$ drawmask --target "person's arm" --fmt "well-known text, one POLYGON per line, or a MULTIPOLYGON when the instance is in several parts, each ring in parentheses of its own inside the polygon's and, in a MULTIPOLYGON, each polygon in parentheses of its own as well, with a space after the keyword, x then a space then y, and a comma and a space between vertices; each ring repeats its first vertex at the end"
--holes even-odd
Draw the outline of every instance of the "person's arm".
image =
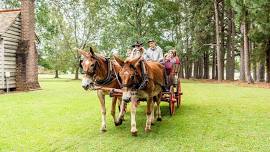
POLYGON ((163 51, 159 46, 159 57, 158 61, 161 62, 162 61, 164 57, 163 56, 163 51))
POLYGON ((176 57, 175 59, 174 57, 170 59, 170 62, 174 63, 175 65, 176 61, 176 57))
POLYGON ((149 59, 149 55, 147 54, 148 50, 148 49, 144 51, 144 55, 142 56, 144 56, 144 60, 148 61, 149 59))

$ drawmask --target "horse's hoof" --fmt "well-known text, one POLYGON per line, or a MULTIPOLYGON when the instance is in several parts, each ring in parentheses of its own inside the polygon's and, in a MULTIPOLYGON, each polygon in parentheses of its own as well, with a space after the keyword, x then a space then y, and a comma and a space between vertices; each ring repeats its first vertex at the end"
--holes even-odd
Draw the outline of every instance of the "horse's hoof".
POLYGON ((151 130, 150 128, 145 128, 145 132, 147 133, 152 131, 151 130))
POLYGON ((118 120, 120 121, 115 122, 115 126, 120 126, 122 123, 122 119, 118 120))
POLYGON ((107 131, 107 129, 106 128, 102 128, 99 130, 103 133, 107 131))
POLYGON ((157 118, 157 121, 162 121, 162 118, 157 118))
POLYGON ((133 131, 135 132, 131 132, 132 136, 137 137, 137 131, 133 131))

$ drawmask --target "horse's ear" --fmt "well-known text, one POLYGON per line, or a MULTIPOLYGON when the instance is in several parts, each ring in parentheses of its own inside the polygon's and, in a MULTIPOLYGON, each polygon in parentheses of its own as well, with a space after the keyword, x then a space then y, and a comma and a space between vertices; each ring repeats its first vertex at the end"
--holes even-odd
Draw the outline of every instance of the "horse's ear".
POLYGON ((116 62, 122 67, 124 66, 124 61, 123 61, 119 58, 117 56, 113 56, 116 62))
POLYGON ((130 61, 129 60, 130 64, 134 65, 134 67, 137 67, 138 66, 141 59, 141 56, 137 57, 133 59, 130 61))
POLYGON ((87 58, 89 57, 89 53, 81 49, 78 49, 78 52, 82 55, 87 58))
POLYGON ((95 54, 92 48, 91 46, 89 51, 93 57, 94 55, 95 57, 95 54))

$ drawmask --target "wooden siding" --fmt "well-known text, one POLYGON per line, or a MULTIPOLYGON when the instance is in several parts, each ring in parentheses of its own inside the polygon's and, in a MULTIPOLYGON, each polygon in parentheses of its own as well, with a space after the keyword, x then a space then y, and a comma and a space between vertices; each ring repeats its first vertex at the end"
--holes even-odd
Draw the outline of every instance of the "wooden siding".
POLYGON ((8 29, 5 33, 2 34, 3 44, 2 46, 4 51, 0 51, 1 56, 2 54, 3 59, 0 58, 0 89, 4 89, 6 88, 6 84, 4 74, 6 72, 10 72, 9 84, 9 88, 15 88, 16 86, 16 53, 19 43, 19 42, 21 39, 21 24, 20 17, 19 15, 16 19, 8 29))
POLYGON ((0 89, 3 88, 4 88, 4 45, 3 40, 0 36, 0 89))

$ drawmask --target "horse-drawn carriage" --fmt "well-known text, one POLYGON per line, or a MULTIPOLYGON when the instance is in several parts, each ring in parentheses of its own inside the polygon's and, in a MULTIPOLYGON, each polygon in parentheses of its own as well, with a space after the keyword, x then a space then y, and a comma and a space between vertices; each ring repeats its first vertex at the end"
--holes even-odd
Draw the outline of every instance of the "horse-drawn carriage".
MULTIPOLYGON (((161 99, 161 101, 168 102, 169 104, 169 109, 170 115, 174 115, 176 107, 179 108, 181 104, 181 95, 183 95, 181 87, 181 81, 179 77, 180 68, 180 64, 173 63, 172 69, 169 76, 168 77, 170 83, 165 87, 166 89, 163 90, 160 95, 161 99)), ((98 89, 109 90, 110 92, 110 97, 115 97, 113 96, 121 97, 122 95, 122 91, 121 89, 111 88, 105 88, 103 87, 98 89)), ((139 99, 139 101, 146 101, 146 99, 139 99)))
POLYGON ((112 98, 112 103, 111 116, 112 114, 116 126, 121 125, 126 111, 126 106, 128 102, 131 102, 131 107, 130 111, 131 117, 131 134, 137 136, 136 119, 136 109, 138 105, 138 101, 147 101, 146 111, 147 117, 145 131, 147 132, 151 130, 151 124, 154 123, 155 116, 154 107, 155 102, 157 106, 157 121, 161 121, 160 101, 164 101, 169 103, 169 109, 171 115, 175 114, 175 107, 179 107, 181 103, 181 82, 178 76, 180 68, 180 64, 174 64, 169 75, 166 74, 166 70, 163 65, 157 62, 147 62, 140 59, 140 57, 133 59, 124 61, 115 56, 113 61, 107 58, 95 54, 91 48, 89 53, 80 49, 80 52, 85 58, 81 64, 85 74, 82 81, 82 86, 85 90, 92 89, 96 89, 99 100, 101 105, 102 121, 101 131, 106 131, 106 118, 105 95, 110 95, 112 98), (117 99, 121 102, 119 115, 116 119, 115 111, 117 99), (136 92, 136 94, 132 93, 136 92))

